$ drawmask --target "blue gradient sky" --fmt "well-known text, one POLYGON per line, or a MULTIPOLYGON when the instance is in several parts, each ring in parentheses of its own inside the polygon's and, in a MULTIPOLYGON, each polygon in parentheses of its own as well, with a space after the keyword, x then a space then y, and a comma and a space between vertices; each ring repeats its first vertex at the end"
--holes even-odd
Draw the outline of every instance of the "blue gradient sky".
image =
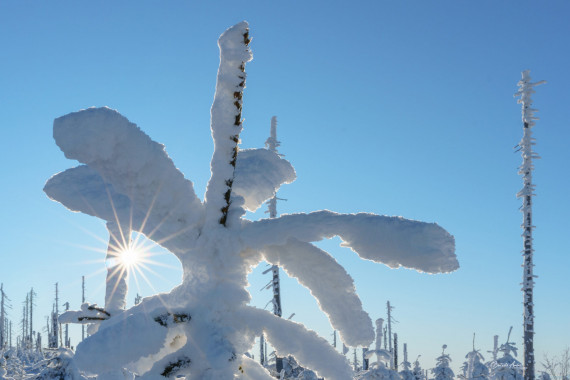
MULTIPOLYGON (((569 132, 570 3, 563 1, 389 1, 317 2, 145 1, 115 3, 108 1, 0 2, 0 129, 2 133, 0 205, 1 251, 0 279, 13 305, 9 317, 18 321, 26 292, 33 286, 38 294, 35 326, 44 326, 53 300, 53 283, 59 282, 61 300, 79 308, 81 275, 87 275, 87 301, 104 303, 104 253, 107 236, 103 222, 90 217, 71 213, 42 194, 43 185, 50 176, 76 164, 64 158, 51 137, 52 119, 83 108, 106 105, 122 113, 165 147, 175 163, 193 183, 201 198, 208 179, 212 146, 209 128, 209 111, 214 91, 218 60, 217 37, 228 27, 244 19, 250 22, 254 60, 247 66, 242 147, 261 147, 268 135, 271 116, 278 115, 280 148, 297 170, 298 180, 280 191, 279 213, 328 209, 340 212, 364 211, 437 222, 455 235, 461 269, 453 274, 432 276, 365 262, 333 240, 322 243, 353 276, 364 306, 373 319, 385 316, 385 301, 392 300, 400 343, 407 342, 411 359, 421 354, 422 367, 431 369, 445 342, 456 370, 471 347, 473 332, 477 334, 476 348, 490 351, 495 333, 503 343, 510 325, 514 325, 513 339, 521 349, 522 324, 520 202, 514 196, 523 184, 516 170, 522 159, 512 151, 522 136, 520 108, 513 96, 522 70, 530 69, 533 78, 550 82, 537 88, 533 103, 540 111, 535 133, 540 160, 536 163, 537 196, 535 200, 536 343, 537 358, 559 352, 570 343, 569 255, 566 235, 570 232, 568 192, 569 132)), ((308 292, 293 280, 283 279, 283 310, 329 339, 332 329, 308 292)), ((171 289, 181 280, 177 260, 157 248, 155 260, 171 268, 154 266, 147 275, 152 287, 139 278, 141 296, 171 289)), ((250 277, 254 303, 263 307, 270 297, 270 291, 258 291, 269 279, 261 267, 250 277)), ((137 292, 133 281, 129 305, 137 292)), ((72 341, 77 342, 78 330, 73 329, 72 341)))

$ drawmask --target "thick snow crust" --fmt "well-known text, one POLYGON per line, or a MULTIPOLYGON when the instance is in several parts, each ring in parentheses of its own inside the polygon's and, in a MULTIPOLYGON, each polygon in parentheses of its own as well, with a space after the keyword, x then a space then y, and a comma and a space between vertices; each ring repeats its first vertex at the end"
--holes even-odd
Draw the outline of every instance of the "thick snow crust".
MULTIPOLYGON (((60 201, 73 210, 101 217, 108 221, 124 224, 132 224, 134 230, 139 231, 156 241, 161 241, 173 235, 183 233, 189 246, 195 240, 198 233, 196 226, 204 218, 203 206, 194 191, 193 186, 174 165, 164 150, 164 146, 153 141, 134 124, 130 122, 116 111, 108 108, 91 108, 60 117, 54 121, 54 139, 67 158, 75 159, 89 166, 90 170, 75 168, 57 175, 46 184, 46 191, 51 198, 60 201), (74 183, 81 177, 86 178, 97 187, 85 193, 77 193, 88 186, 74 183), (111 204, 104 205, 104 199, 107 194, 111 204), (75 194, 83 200, 73 200, 75 194), (119 206, 115 205, 115 200, 120 201, 119 206), (57 195, 68 197, 57 199, 57 195), (103 193, 94 192, 105 189, 103 193), (95 175, 94 170, 100 178, 95 175)), ((172 250, 177 255, 182 252, 172 250)))
POLYGON ((392 268, 405 267, 428 273, 444 273, 456 270, 459 266, 455 253, 454 237, 437 224, 414 221, 398 217, 382 216, 364 213, 354 214, 340 214, 325 210, 306 214, 284 215, 276 219, 266 219, 249 224, 244 228, 243 239, 254 248, 261 248, 270 242, 284 244, 289 238, 294 237, 301 241, 310 242, 338 236, 343 240, 342 246, 349 247, 364 259, 382 263, 392 268))
POLYGON ((254 212, 267 200, 274 197, 281 184, 287 184, 293 182, 296 178, 296 174, 291 164, 287 161, 283 159, 276 153, 266 149, 248 149, 239 151, 237 161, 233 186, 233 192, 237 195, 244 197, 244 208, 250 211, 254 212))
MULTIPOLYGON (((275 152, 263 149, 239 151, 238 146, 241 123, 242 92, 245 85, 245 63, 250 60, 248 24, 243 22, 227 30, 220 38, 220 65, 211 116, 211 125, 214 147, 211 165, 212 174, 202 203, 195 194, 192 183, 177 169, 162 145, 153 141, 136 126, 116 111, 106 108, 90 108, 58 118, 54 123, 54 139, 67 158, 78 160, 83 165, 55 175, 44 186, 48 196, 69 208, 142 233, 174 253, 183 264, 183 282, 169 293, 146 298, 138 305, 125 311, 114 306, 100 323, 98 331, 78 345, 76 355, 77 367, 86 373, 110 378, 125 368, 145 379, 158 379, 167 376, 184 376, 188 379, 264 379, 267 372, 244 355, 253 347, 255 336, 263 333, 280 356, 293 355, 301 365, 331 380, 346 380, 353 376, 349 363, 324 340, 300 324, 279 318, 269 312, 248 307, 247 276, 253 266, 264 260, 277 264, 311 290, 324 311, 349 345, 369 346, 375 336, 370 319, 363 310, 351 278, 332 256, 310 243, 336 235, 362 258, 397 268, 401 266, 429 273, 449 272, 458 268, 453 237, 436 224, 362 213, 345 215, 327 211, 290 215, 253 222, 242 218, 246 209, 254 210, 274 195, 279 186, 295 179, 293 167, 275 152)), ((100 315, 87 307, 83 310, 66 314, 60 319, 62 323, 77 322, 83 314, 100 315)))
POLYGON ((341 339, 350 346, 357 346, 365 342, 369 342, 372 333, 370 316, 362 309, 362 304, 356 293, 354 282, 343 267, 328 253, 311 244, 291 238, 286 244, 268 246, 263 249, 263 257, 271 264, 278 265, 290 276, 298 279, 300 284, 310 289, 312 295, 317 299, 319 306, 328 316, 332 326, 341 333, 341 339))

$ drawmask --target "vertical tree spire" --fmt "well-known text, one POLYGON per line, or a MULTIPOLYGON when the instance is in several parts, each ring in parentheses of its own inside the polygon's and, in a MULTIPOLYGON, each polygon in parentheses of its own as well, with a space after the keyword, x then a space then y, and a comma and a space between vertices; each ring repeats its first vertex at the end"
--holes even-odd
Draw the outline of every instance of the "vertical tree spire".
MULTIPOLYGON (((85 302, 85 276, 82 276, 82 306, 85 302)), ((82 333, 82 342, 85 338, 85 325, 83 324, 81 325, 82 333)))
POLYGON ((522 198, 523 202, 521 210, 523 214, 522 234, 524 247, 523 252, 523 281, 522 285, 524 310, 523 318, 524 342, 524 380, 535 380, 535 363, 533 342, 534 336, 534 319, 533 290, 534 284, 533 265, 533 241, 532 232, 534 228, 532 224, 532 198, 535 194, 534 192, 535 186, 532 181, 533 159, 540 158, 533 149, 536 140, 532 137, 532 128, 538 118, 534 116, 535 109, 533 109, 531 95, 535 92, 533 88, 546 81, 531 83, 530 70, 522 71, 522 79, 518 82, 519 90, 514 97, 521 97, 517 102, 522 104, 523 137, 518 146, 521 151, 523 162, 518 171, 523 177, 523 187, 517 194, 517 198, 522 198))
POLYGON ((376 334, 375 349, 377 356, 377 365, 380 365, 381 361, 381 356, 377 354, 380 353, 382 349, 382 337, 383 325, 384 319, 380 318, 376 320, 376 334))
POLYGON ((263 366, 265 365, 264 354, 264 347, 265 345, 264 340, 264 336, 263 333, 260 337, 260 362, 261 366, 263 366))
POLYGON ((35 306, 34 301, 34 296, 37 296, 37 294, 32 287, 29 294, 30 298, 29 303, 29 329, 30 343, 30 347, 34 346, 33 345, 34 334, 33 325, 33 306, 35 306))
MULTIPOLYGON (((281 304, 280 289, 279 266, 275 265, 272 265, 271 272, 272 272, 273 306, 275 315, 282 318, 282 309, 281 304)), ((277 147, 281 145, 277 138, 277 120, 276 116, 271 117, 270 136, 265 143, 267 149, 278 154, 277 147)), ((268 211, 270 218, 277 218, 277 195, 275 194, 268 202, 268 211)), ((283 367, 283 359, 276 356, 276 371, 279 373, 283 367)))
POLYGON ((337 346, 337 332, 335 329, 333 332, 333 347, 336 348, 337 346))
POLYGON ((23 334, 23 339, 25 343, 26 348, 28 348, 31 334, 28 330, 29 330, 29 302, 30 302, 29 298, 29 294, 30 293, 26 294, 25 305, 23 322, 25 326, 24 325, 23 334))
POLYGON ((1 296, 0 305, 0 350, 6 346, 7 338, 6 327, 5 329, 6 321, 6 309, 7 307, 6 302, 8 299, 3 289, 3 283, 0 286, 0 298, 1 296))
POLYGON ((211 169, 212 175, 208 184, 205 197, 206 207, 206 220, 207 224, 216 223, 226 226, 228 215, 232 201, 231 196, 238 151, 239 136, 242 130, 242 99, 246 81, 245 64, 253 58, 249 46, 250 41, 248 24, 244 21, 226 30, 218 40, 220 51, 220 65, 218 71, 216 90, 211 110, 211 129, 214 142, 214 152, 211 162, 211 169))
POLYGON ((387 327, 388 347, 388 351, 389 351, 391 355, 390 364, 390 369, 394 369, 394 353, 392 343, 392 324, 393 318, 391 314, 392 309, 394 309, 394 307, 390 305, 390 301, 387 301, 387 327))
MULTIPOLYGON (((70 348, 69 329, 69 324, 65 324, 65 331, 64 346, 68 348, 70 348)), ((68 311, 70 306, 69 302, 65 302, 63 306, 65 306, 65 310, 68 311)))
POLYGON ((393 350, 394 348, 393 355, 393 369, 397 371, 398 367, 398 337, 397 333, 394 333, 394 345, 393 350))
POLYGON ((51 339, 50 348, 58 348, 58 340, 59 326, 58 322, 59 312, 59 298, 58 283, 55 283, 55 302, 53 306, 52 318, 51 339))
MULTIPOLYGON (((280 289, 279 268, 277 265, 273 265, 271 269, 273 277, 272 283, 273 293, 273 300, 274 314, 280 317, 282 316, 281 300, 280 295, 280 289)), ((278 148, 281 144, 277 139, 277 119, 275 115, 271 119, 270 136, 265 143, 267 149, 278 154, 277 146, 278 148)), ((273 198, 268 201, 268 211, 270 218, 277 218, 277 194, 273 198)))

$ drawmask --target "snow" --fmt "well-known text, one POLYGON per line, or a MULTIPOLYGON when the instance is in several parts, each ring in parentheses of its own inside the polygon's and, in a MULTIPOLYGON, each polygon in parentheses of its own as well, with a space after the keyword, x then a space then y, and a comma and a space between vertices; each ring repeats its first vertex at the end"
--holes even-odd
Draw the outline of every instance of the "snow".
POLYGON ((283 215, 276 219, 265 219, 248 224, 245 228, 243 238, 246 244, 255 249, 259 249, 269 244, 285 244, 289 238, 295 238, 301 241, 310 242, 338 236, 343 240, 342 246, 349 247, 362 258, 381 263, 393 268, 405 267, 428 273, 446 273, 456 270, 459 266, 454 250, 455 249, 453 236, 436 224, 410 220, 399 217, 381 216, 367 213, 351 214, 340 214, 325 210, 306 214, 283 215))
POLYGON ((77 368, 74 358, 73 351, 67 348, 62 347, 57 350, 57 355, 48 360, 48 364, 47 365, 36 378, 36 380, 51 380, 55 379, 70 380, 81 380, 86 379, 77 368))
POLYGON ((370 367, 377 369, 380 371, 377 375, 388 376, 393 376, 383 372, 387 369, 387 364, 390 364, 392 356, 389 350, 382 349, 382 345, 383 325, 384 319, 380 318, 376 320, 376 329, 375 350, 368 350, 365 355, 365 359, 370 359, 375 355, 377 359, 376 362, 370 364, 370 367))
POLYGON ((287 161, 283 159, 276 153, 266 149, 248 149, 239 151, 236 165, 235 178, 233 185, 233 190, 234 194, 242 196, 245 200, 244 207, 248 210, 254 212, 267 200, 274 197, 277 191, 282 184, 287 184, 293 182, 296 178, 296 174, 291 164, 287 161))
MULTIPOLYGON (((118 197, 112 196, 111 211, 117 197, 121 200, 128 196, 133 209, 132 230, 140 232, 158 242, 174 234, 182 233, 187 237, 188 247, 198 234, 195 226, 203 217, 203 206, 195 194, 192 183, 185 178, 165 152, 164 146, 153 141, 134 124, 114 110, 104 107, 87 109, 58 118, 54 122, 54 139, 67 158, 75 159, 85 164, 98 173, 104 183, 112 184, 111 196, 117 192, 123 196, 118 197)), ((68 174, 61 178, 52 177, 46 185, 46 191, 51 198, 63 203, 71 209, 82 211, 79 207, 90 207, 98 214, 100 205, 104 200, 106 192, 93 195, 89 193, 109 186, 102 186, 101 181, 89 171, 82 169, 76 173, 68 174), (73 196, 81 195, 75 191, 71 193, 60 188, 68 186, 78 191, 87 188, 77 183, 81 176, 89 178, 97 187, 88 191, 83 200, 74 200, 73 196), (96 200, 96 205, 85 204, 87 200, 96 200), (58 194, 64 198, 55 198, 58 194)), ((126 201, 122 201, 120 211, 126 211, 115 216, 114 212, 109 213, 109 206, 103 207, 104 214, 97 215, 108 221, 131 225, 126 206, 126 201)), ((176 254, 181 253, 166 244, 168 248, 176 254)))
MULTIPOLYGON (((247 276, 253 266, 265 259, 279 265, 308 288, 349 344, 368 346, 373 340, 371 321, 363 310, 350 275, 328 254, 310 243, 337 235, 362 258, 383 263, 392 268, 405 267, 429 273, 449 272, 458 268, 453 237, 437 224, 370 214, 339 214, 329 211, 290 215, 253 222, 244 219, 245 209, 254 210, 266 200, 273 197, 281 184, 292 182, 296 178, 292 166, 275 152, 264 149, 238 151, 246 61, 251 60, 247 22, 242 22, 227 30, 219 39, 220 64, 211 116, 211 126, 214 148, 211 164, 212 173, 203 202, 198 199, 191 183, 175 166, 162 145, 153 141, 134 124, 110 108, 90 108, 58 118, 54 123, 54 139, 66 156, 85 165, 54 175, 45 186, 47 195, 72 210, 99 217, 107 222, 111 232, 110 248, 126 245, 128 239, 117 229, 138 231, 174 253, 183 265, 183 282, 169 293, 148 297, 132 309, 120 310, 126 289, 122 286, 109 301, 110 312, 77 348, 75 359, 79 369, 86 373, 110 378, 129 371, 149 380, 166 376, 185 376, 187 380, 201 379, 262 378, 264 370, 252 364, 246 354, 253 346, 255 337, 264 334, 280 356, 293 355, 300 364, 329 379, 345 380, 352 377, 352 370, 347 360, 314 332, 301 325, 248 306, 247 276)), ((81 312, 68 312, 59 319, 63 322, 77 322, 81 316, 96 314, 86 305, 81 312)))
POLYGON ((211 110, 211 128, 214 145, 214 151, 210 165, 212 175, 208 184, 205 196, 206 210, 206 223, 218 223, 223 216, 220 211, 229 204, 224 198, 234 179, 235 162, 234 157, 242 127, 241 113, 242 105, 242 96, 245 85, 246 74, 242 68, 253 58, 248 46, 248 26, 247 22, 242 22, 225 31, 219 39, 218 43, 220 50, 220 64, 217 77, 216 89, 211 110))
POLYGON ((326 252, 311 244, 294 239, 290 239, 287 244, 267 246, 263 251, 264 259, 272 264, 279 265, 291 277, 297 278, 300 284, 310 289, 312 295, 317 299, 319 306, 327 315, 334 329, 339 331, 342 340, 351 346, 361 345, 369 341, 372 334, 370 317, 362 308, 362 304, 357 295, 353 280, 342 266, 331 256, 326 252))
POLYGON ((128 225, 121 226, 115 222, 107 222, 107 229, 109 233, 109 240, 106 259, 108 264, 107 269, 105 304, 105 308, 109 313, 114 314, 126 307, 127 285, 128 269, 124 267, 118 258, 124 251, 130 247, 131 243, 131 231, 128 225))
POLYGON ((104 220, 111 221, 115 221, 115 213, 119 220, 127 220, 131 212, 131 202, 129 197, 120 193, 116 192, 112 185, 105 183, 97 171, 86 165, 82 165, 57 174, 48 180, 44 188, 44 192, 53 200, 63 203, 68 208, 72 211, 79 212, 89 215, 98 217, 104 220))
POLYGON ((490 369, 490 374, 489 378, 493 380, 523 380, 523 371, 522 364, 511 355, 512 352, 517 357, 517 349, 515 345, 507 341, 510 337, 510 332, 506 343, 502 344, 499 349, 504 355, 491 364, 490 369))
POLYGON ((300 365, 315 370, 319 376, 332 380, 339 379, 347 379, 352 377, 352 370, 346 358, 342 356, 324 339, 320 337, 313 331, 307 331, 302 324, 276 317, 268 311, 249 308, 242 312, 251 330, 257 335, 264 333, 267 339, 276 350, 278 356, 291 355, 297 359, 300 365))
POLYGON ((92 321, 103 320, 108 319, 110 315, 105 311, 101 308, 95 304, 83 303, 79 311, 67 311, 60 315, 58 318, 59 323, 65 324, 70 323, 75 323, 84 324, 95 323, 92 321))
POLYGON ((484 364, 485 359, 481 353, 473 347, 473 351, 470 351, 465 357, 467 360, 467 367, 465 376, 469 379, 475 379, 484 380, 489 377, 489 368, 484 364))
POLYGON ((243 375, 243 379, 252 380, 275 380, 261 365, 252 359, 245 357, 243 360, 242 365, 243 375))
POLYGON ((452 370, 449 366, 451 359, 449 355, 444 352, 448 345, 444 345, 442 353, 436 360, 436 367, 431 370, 434 375, 434 380, 453 380, 455 376, 454 372, 452 370))

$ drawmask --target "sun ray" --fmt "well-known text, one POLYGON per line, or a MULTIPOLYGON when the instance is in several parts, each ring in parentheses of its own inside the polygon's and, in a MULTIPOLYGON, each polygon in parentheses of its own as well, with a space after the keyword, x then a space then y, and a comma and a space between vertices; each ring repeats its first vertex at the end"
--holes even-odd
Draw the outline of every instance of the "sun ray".
POLYGON ((135 267, 134 277, 137 283, 137 286, 139 286, 136 274, 137 272, 152 290, 164 307, 168 309, 168 306, 163 297, 162 293, 158 292, 152 283, 145 274, 140 268, 135 267))
POLYGON ((136 268, 137 272, 138 271, 143 275, 142 269, 143 269, 152 274, 160 279, 164 281, 169 281, 166 278, 146 265, 143 264, 136 268))
MULTIPOLYGON (((151 212, 154 207, 156 200, 157 199, 162 187, 163 183, 162 181, 159 186, 150 203, 149 207, 141 224, 139 231, 143 231, 150 216, 151 212)), ((139 241, 140 237, 142 234, 142 232, 138 232, 140 233, 136 236, 137 243, 139 241)), ((156 229, 151 232, 151 234, 156 230, 156 229)))
MULTIPOLYGON (((110 193, 109 188, 107 185, 106 187, 105 187, 110 204, 114 216, 115 222, 118 228, 121 239, 122 242, 125 247, 128 246, 125 236, 122 230, 122 224, 118 217, 117 211, 110 193)), ((117 237, 113 237, 116 241, 120 240, 115 238, 117 237)), ((132 213, 132 205, 130 209, 132 213)))

